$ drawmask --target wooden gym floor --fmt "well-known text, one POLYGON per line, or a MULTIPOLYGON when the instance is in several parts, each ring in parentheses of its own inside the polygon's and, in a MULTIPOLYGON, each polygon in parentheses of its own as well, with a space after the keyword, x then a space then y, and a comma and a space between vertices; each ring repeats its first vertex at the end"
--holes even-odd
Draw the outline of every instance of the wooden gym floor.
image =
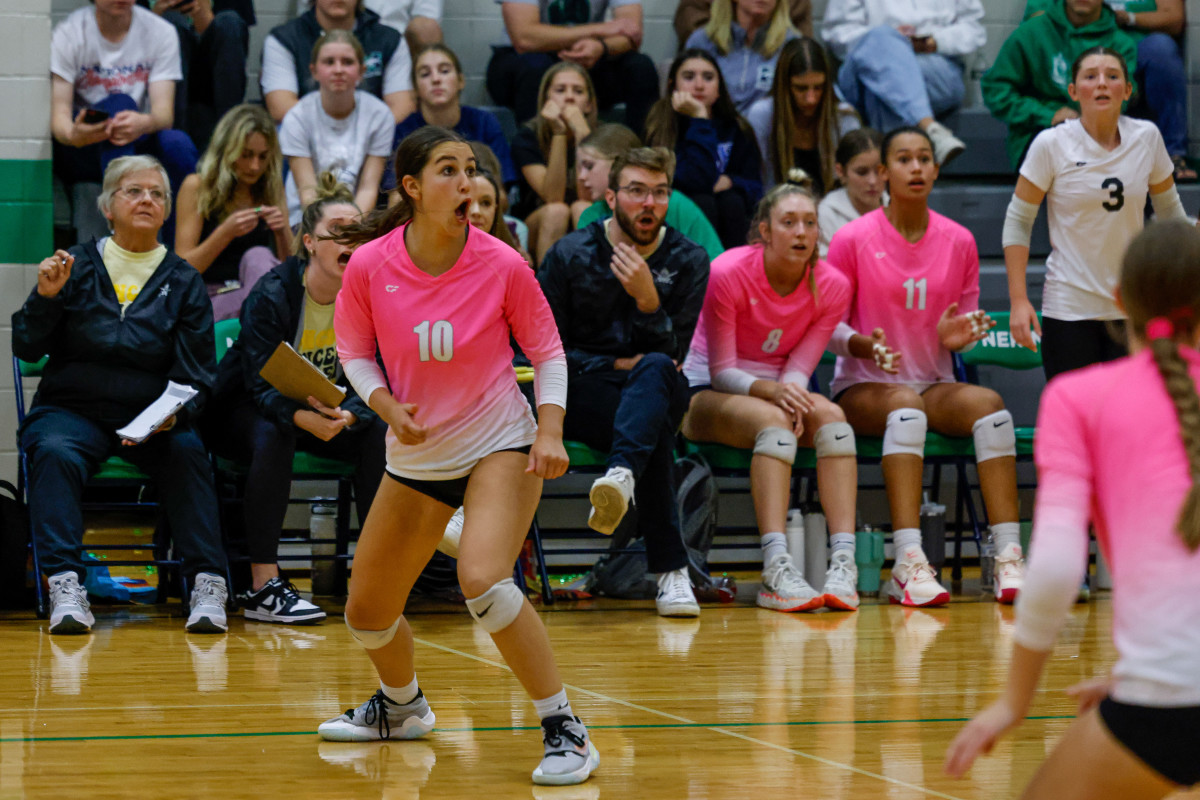
POLYGON ((539 727, 531 705, 487 638, 460 608, 426 601, 411 614, 420 682, 438 718, 437 730, 425 740, 362 745, 320 742, 316 724, 366 699, 377 686, 371 666, 334 613, 322 626, 289 628, 232 619, 228 636, 185 635, 180 605, 95 607, 97 624, 91 636, 53 638, 31 613, 8 613, 0 622, 0 798, 36 797, 259 798, 263 796, 421 798, 745 798, 753 795, 828 799, 1013 798, 1073 717, 1063 687, 1106 671, 1114 657, 1108 634, 1112 608, 1106 593, 1074 609, 1028 722, 962 781, 949 780, 939 769, 946 744, 967 717, 995 696, 1005 676, 1013 610, 981 601, 968 580, 966 592, 948 609, 921 611, 870 602, 857 613, 778 614, 752 607, 753 585, 745 582, 736 605, 705 607, 699 620, 659 619, 649 604, 602 601, 560 604, 544 614, 574 708, 590 726, 602 763, 590 782, 578 787, 534 787, 528 775, 541 755, 539 727))

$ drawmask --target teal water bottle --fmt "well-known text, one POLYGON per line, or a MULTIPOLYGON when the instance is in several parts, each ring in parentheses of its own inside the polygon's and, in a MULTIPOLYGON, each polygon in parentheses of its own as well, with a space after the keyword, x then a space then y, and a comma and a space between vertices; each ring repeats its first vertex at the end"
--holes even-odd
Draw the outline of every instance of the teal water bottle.
POLYGON ((868 526, 864 526, 863 530, 856 534, 856 548, 855 559, 858 570, 858 590, 860 595, 877 596, 880 590, 881 570, 884 563, 884 536, 882 531, 873 530, 868 526))

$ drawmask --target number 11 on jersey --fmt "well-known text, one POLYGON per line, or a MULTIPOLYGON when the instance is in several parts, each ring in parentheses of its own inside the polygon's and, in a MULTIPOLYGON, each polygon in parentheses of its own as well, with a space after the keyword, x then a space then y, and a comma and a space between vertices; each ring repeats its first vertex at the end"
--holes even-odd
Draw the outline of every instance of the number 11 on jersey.
POLYGON ((450 361, 453 356, 453 328, 451 323, 445 320, 437 321, 431 324, 427 319, 412 329, 417 336, 420 361, 425 362, 430 360, 431 350, 433 359, 442 362, 450 361))
POLYGON ((905 306, 906 310, 912 310, 914 307, 914 296, 916 297, 918 310, 925 310, 926 306, 927 278, 916 280, 909 277, 902 285, 906 292, 906 302, 905 306))

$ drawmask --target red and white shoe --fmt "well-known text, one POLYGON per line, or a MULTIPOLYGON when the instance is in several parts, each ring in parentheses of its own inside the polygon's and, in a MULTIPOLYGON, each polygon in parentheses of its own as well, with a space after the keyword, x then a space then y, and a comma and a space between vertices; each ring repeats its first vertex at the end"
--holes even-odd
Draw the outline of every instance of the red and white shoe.
POLYGON ((918 551, 914 553, 906 553, 906 558, 897 560, 888 583, 887 592, 891 603, 912 607, 929 607, 947 605, 950 601, 950 592, 936 580, 934 570, 918 551), (911 558, 914 554, 919 558, 911 558))
POLYGON ((823 606, 823 595, 815 590, 804 578, 796 568, 790 555, 784 554, 775 557, 763 570, 761 587, 756 602, 759 607, 784 612, 815 611, 823 606))
POLYGON ((1014 543, 1008 545, 996 556, 994 572, 994 585, 993 589, 997 603, 1008 604, 1014 603, 1023 585, 1025 564, 1021 544, 1014 543))

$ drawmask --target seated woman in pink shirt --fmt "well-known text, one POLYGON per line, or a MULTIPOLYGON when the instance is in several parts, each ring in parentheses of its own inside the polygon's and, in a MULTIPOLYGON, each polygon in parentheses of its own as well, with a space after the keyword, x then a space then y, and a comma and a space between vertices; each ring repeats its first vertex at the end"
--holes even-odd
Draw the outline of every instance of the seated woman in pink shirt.
POLYGON ((683 429, 687 437, 752 450, 751 489, 763 550, 763 581, 757 605, 785 612, 814 610, 824 606, 845 610, 858 608, 854 536, 857 475, 854 434, 841 409, 823 396, 808 392, 807 386, 837 324, 850 306, 850 286, 844 275, 817 258, 819 230, 815 200, 807 188, 785 183, 772 190, 759 204, 750 230, 757 243, 728 250, 713 262, 703 310, 683 368, 693 395, 683 429), (788 555, 784 533, 791 482, 791 470, 798 444, 816 449, 820 499, 831 529, 832 556, 822 595, 806 582, 788 555))
POLYGON ((914 607, 948 604, 949 592, 939 584, 922 548, 919 527, 924 449, 927 427, 945 435, 974 438, 979 477, 997 551, 995 595, 998 602, 1011 603, 1020 589, 1023 566, 1019 532, 1013 420, 998 393, 988 388, 955 382, 951 352, 965 350, 984 337, 994 322, 978 309, 979 269, 976 241, 966 229, 929 209, 927 199, 938 174, 932 141, 924 131, 912 126, 895 130, 885 136, 881 150, 890 203, 842 227, 830 243, 827 259, 850 279, 853 297, 846 323, 834 335, 830 346, 839 356, 831 391, 857 434, 883 437, 882 467, 889 500, 896 560, 887 590, 892 602, 914 607))
POLYGON ((510 575, 541 496, 542 481, 563 475, 569 462, 561 439, 568 368, 553 316, 533 273, 515 250, 468 223, 475 159, 469 144, 454 131, 429 125, 404 138, 395 155, 399 202, 344 230, 339 242, 361 245, 349 261, 335 310, 338 353, 349 381, 388 425, 386 472, 361 533, 344 614, 351 633, 368 652, 382 683, 366 703, 318 726, 321 737, 339 742, 418 738, 432 731, 435 718, 415 679, 412 631, 402 616, 410 590, 438 544, 456 507, 465 506, 465 521, 458 548, 458 576, 471 615, 489 635, 531 697, 542 721, 546 756, 532 774, 538 784, 581 784, 598 765, 598 753, 567 700, 544 625, 510 575), (517 386, 509 338, 513 336, 537 369, 538 423, 517 386))
POLYGON ((1118 658, 1109 677, 1087 681, 1066 690, 1079 702, 1079 714, 1025 790, 1022 798, 1160 798, 1200 782, 1200 590, 1200 401, 1195 388, 1200 376, 1200 283, 1194 266, 1200 261, 1200 233, 1183 221, 1151 225, 1133 240, 1125 255, 1117 290, 1117 304, 1128 319, 1130 356, 1067 373, 1052 380, 1042 396, 1035 453, 1039 480, 1030 563, 1016 616, 1012 662, 1004 696, 976 716, 960 733, 947 752, 946 772, 959 777, 1005 733, 1025 720, 1042 671, 1072 605, 1089 560, 1089 523, 1113 572, 1112 635, 1118 658))

